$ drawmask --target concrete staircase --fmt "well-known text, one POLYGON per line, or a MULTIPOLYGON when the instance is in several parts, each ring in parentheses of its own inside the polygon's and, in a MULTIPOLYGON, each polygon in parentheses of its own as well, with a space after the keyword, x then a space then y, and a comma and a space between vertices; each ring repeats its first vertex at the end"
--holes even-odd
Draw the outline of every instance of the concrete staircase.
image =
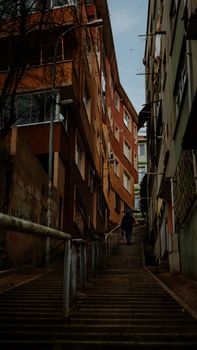
POLYGON ((129 246, 123 241, 112 256, 105 261, 105 269, 97 278, 89 282, 85 293, 78 294, 78 303, 72 307, 69 320, 63 320, 61 316, 62 304, 62 271, 57 271, 19 287, 3 293, 0 299, 0 346, 2 350, 10 349, 63 350, 79 350, 92 349, 105 350, 126 348, 131 349, 197 349, 197 321, 187 312, 154 280, 150 274, 143 269, 143 262, 139 235, 135 234, 133 238, 133 244, 129 246))

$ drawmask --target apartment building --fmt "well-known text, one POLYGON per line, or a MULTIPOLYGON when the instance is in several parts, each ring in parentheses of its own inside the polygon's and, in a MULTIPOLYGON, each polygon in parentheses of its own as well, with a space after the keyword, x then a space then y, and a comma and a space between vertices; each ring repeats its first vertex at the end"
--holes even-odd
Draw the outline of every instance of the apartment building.
POLYGON ((180 271, 190 277, 197 278, 197 258, 196 254, 197 238, 197 219, 196 195, 197 191, 196 174, 196 149, 197 131, 195 117, 197 82, 197 70, 196 66, 197 52, 197 14, 197 1, 190 0, 186 1, 181 0, 173 1, 158 1, 150 0, 148 9, 147 32, 144 61, 146 72, 146 105, 140 113, 140 122, 147 120, 148 169, 147 173, 149 237, 155 243, 155 254, 157 263, 168 262, 171 272, 180 271))
MULTIPOLYGON (((6 9, 4 2, 0 5, 1 19, 0 44, 3 49, 0 59, 1 119, 1 161, 3 165, 1 181, 1 211, 32 221, 54 227, 69 233, 74 237, 82 237, 90 240, 94 234, 103 233, 120 223, 124 207, 134 207, 134 183, 137 178, 137 115, 120 83, 118 73, 110 21, 108 14, 107 1, 82 1, 66 0, 36 1, 20 2, 17 7, 10 6, 15 2, 10 1, 6 9)), ((30 262, 39 263, 43 254, 43 242, 10 233, 2 239, 1 250, 5 260, 14 265, 30 262)), ((50 241, 51 250, 56 250, 56 242, 50 241)))
POLYGON ((112 227, 120 223, 125 208, 134 208, 134 185, 137 181, 137 130, 138 116, 133 106, 121 84, 119 77, 118 69, 109 15, 109 10, 106 1, 101 2, 98 0, 95 2, 99 10, 100 17, 104 19, 103 36, 103 47, 101 73, 102 105, 103 111, 103 136, 102 140, 103 144, 104 152, 103 166, 105 195, 110 212, 109 220, 112 227))
POLYGON ((144 222, 146 216, 145 212, 142 213, 140 212, 141 208, 141 201, 146 201, 147 198, 143 196, 142 198, 141 193, 141 187, 142 181, 147 172, 147 133, 146 126, 142 126, 142 128, 138 123, 138 129, 139 127, 138 134, 138 181, 136 185, 135 186, 135 202, 136 216, 138 220, 138 221, 142 221, 144 222))

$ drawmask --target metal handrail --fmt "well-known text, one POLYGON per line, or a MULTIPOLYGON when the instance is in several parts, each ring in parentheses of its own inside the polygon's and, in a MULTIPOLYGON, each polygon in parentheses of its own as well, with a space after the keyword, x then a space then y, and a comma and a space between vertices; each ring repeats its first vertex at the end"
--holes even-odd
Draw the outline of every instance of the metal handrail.
POLYGON ((120 225, 117 225, 115 228, 105 235, 105 253, 106 255, 110 255, 116 247, 117 246, 119 242, 121 237, 121 233, 119 231, 117 234, 117 229, 120 228, 120 225))
MULTIPOLYGON (((71 235, 61 231, 45 226, 32 222, 8 215, 6 214, 0 213, 0 229, 7 231, 14 231, 18 233, 22 233, 45 237, 45 238, 50 237, 59 239, 65 241, 64 260, 63 283, 63 317, 67 318, 69 314, 70 292, 71 291, 73 298, 76 298, 77 284, 77 256, 76 245, 79 245, 80 261, 80 286, 84 291, 87 280, 87 241, 83 239, 72 239, 71 235)), ((98 254, 96 246, 99 241, 101 245, 101 239, 96 236, 92 243, 92 266, 93 276, 95 276, 96 270, 98 263, 98 259, 102 260, 102 256, 98 254)), ((100 248, 98 253, 102 254, 102 250, 100 248)))
POLYGON ((0 213, 0 228, 2 229, 14 231, 23 233, 30 234, 30 233, 38 236, 42 236, 46 237, 49 236, 54 238, 63 239, 67 240, 72 238, 72 236, 71 235, 61 231, 45 226, 29 221, 12 216, 2 213, 0 213))
POLYGON ((18 233, 32 234, 38 236, 47 237, 51 237, 61 239, 65 241, 64 259, 63 286, 63 316, 68 318, 69 310, 69 305, 70 283, 70 278, 71 256, 71 240, 72 236, 71 235, 55 229, 48 227, 32 222, 11 216, 6 214, 0 213, 0 229, 7 230, 15 231, 18 233))

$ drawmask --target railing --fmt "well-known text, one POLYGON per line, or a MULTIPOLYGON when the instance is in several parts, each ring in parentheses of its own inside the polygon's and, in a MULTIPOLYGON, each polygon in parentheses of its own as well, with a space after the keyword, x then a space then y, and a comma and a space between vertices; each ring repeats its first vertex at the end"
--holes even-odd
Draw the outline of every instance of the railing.
MULTIPOLYGON (((88 281, 88 273, 87 269, 88 265, 87 258, 87 250, 88 250, 91 262, 91 274, 94 278, 96 274, 103 266, 103 242, 102 238, 95 236, 92 242, 88 244, 87 240, 81 239, 72 239, 71 235, 55 229, 31 222, 0 213, 0 230, 10 231, 14 231, 20 234, 21 233, 29 234, 37 236, 56 238, 65 241, 64 256, 63 283, 63 317, 67 319, 69 312, 70 298, 76 299, 77 291, 77 273, 78 269, 77 264, 77 259, 79 258, 80 289, 85 290, 87 279, 88 281)), ((113 247, 117 239, 113 239, 113 235, 111 231, 105 238, 105 244, 110 243, 110 250, 112 253, 112 245, 113 247)), ((105 251, 109 252, 108 247, 105 251)))
POLYGON ((37 236, 57 238, 65 241, 64 260, 64 266, 63 289, 63 316, 68 318, 69 308, 69 303, 70 285, 69 281, 70 281, 71 254, 71 239, 72 239, 71 235, 65 233, 54 229, 21 219, 4 214, 0 213, 0 229, 6 230, 15 231, 19 233, 32 234, 37 236))
POLYGON ((121 236, 121 229, 119 224, 118 226, 117 226, 105 236, 105 254, 107 255, 111 255, 111 254, 118 244, 120 240, 121 236))

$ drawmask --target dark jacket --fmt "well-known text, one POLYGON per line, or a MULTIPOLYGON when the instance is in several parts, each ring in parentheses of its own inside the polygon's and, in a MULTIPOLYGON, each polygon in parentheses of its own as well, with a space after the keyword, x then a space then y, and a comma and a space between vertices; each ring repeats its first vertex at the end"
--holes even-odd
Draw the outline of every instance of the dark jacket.
POLYGON ((124 230, 132 230, 133 226, 133 225, 135 222, 135 220, 132 214, 128 213, 126 213, 123 217, 121 223, 121 228, 124 230))

